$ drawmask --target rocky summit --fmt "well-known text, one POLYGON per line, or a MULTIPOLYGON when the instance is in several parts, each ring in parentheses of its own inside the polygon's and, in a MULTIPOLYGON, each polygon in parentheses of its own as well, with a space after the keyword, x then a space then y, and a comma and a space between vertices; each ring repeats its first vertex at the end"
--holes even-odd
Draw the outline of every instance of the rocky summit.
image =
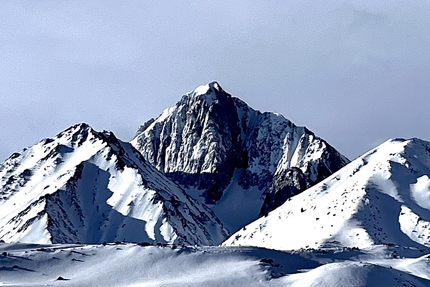
POLYGON ((156 119, 151 119, 140 127, 135 137, 131 142, 134 147, 141 152, 145 159, 170 179, 185 189, 187 193, 199 201, 210 206, 228 229, 234 231, 278 207, 288 199, 319 182, 346 165, 350 161, 325 141, 304 127, 299 127, 281 115, 274 113, 254 110, 241 100, 226 93, 216 81, 201 86, 183 96, 175 106, 167 109, 156 119))

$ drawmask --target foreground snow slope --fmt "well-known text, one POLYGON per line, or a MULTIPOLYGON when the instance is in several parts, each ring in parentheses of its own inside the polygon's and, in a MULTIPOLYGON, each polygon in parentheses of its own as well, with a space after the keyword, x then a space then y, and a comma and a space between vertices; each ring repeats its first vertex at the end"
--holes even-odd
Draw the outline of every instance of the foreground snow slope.
POLYGON ((357 159, 322 182, 285 202, 282 206, 245 227, 225 241, 224 245, 248 245, 287 250, 305 248, 315 248, 336 244, 342 246, 370 247, 375 244, 392 243, 403 246, 412 246, 421 247, 430 245, 430 143, 417 139, 406 140, 396 139, 388 141, 357 159))
POLYGON ((233 232, 280 205, 289 197, 300 192, 330 175, 349 161, 326 142, 304 127, 297 126, 281 115, 268 112, 260 112, 249 107, 246 103, 226 93, 216 81, 197 88, 184 96, 174 107, 167 109, 157 118, 149 121, 141 126, 136 136, 131 142, 149 162, 186 190, 194 198, 209 205, 229 230, 233 232))
POLYGON ((378 246, 365 250, 335 249, 323 250, 312 250, 297 252, 285 252, 260 248, 242 247, 203 247, 199 248, 167 246, 163 247, 151 246, 145 247, 132 244, 81 245, 44 245, 0 244, 0 286, 159 286, 328 286, 430 286, 430 262, 428 251, 409 248, 378 246))
POLYGON ((123 241, 139 242, 143 241, 194 244, 218 244, 225 238, 226 233, 210 209, 199 204, 185 194, 183 190, 143 160, 140 154, 130 144, 119 141, 111 132, 97 132, 86 124, 78 124, 50 139, 46 139, 31 147, 13 155, 0 166, 0 239, 10 242, 57 243, 73 243, 78 241, 88 243, 123 241))

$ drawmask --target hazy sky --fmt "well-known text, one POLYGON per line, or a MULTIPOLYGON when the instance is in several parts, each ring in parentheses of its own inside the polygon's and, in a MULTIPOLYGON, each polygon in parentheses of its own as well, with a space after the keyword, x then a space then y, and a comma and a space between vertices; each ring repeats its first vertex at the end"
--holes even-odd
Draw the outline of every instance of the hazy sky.
POLYGON ((358 1, 128 1, 33 1, 0 1, 0 162, 13 152, 34 144, 46 137, 51 137, 75 123, 86 122, 98 130, 111 130, 123 140, 130 140, 139 126, 148 119, 159 115, 164 108, 172 106, 187 92, 214 79, 228 92, 246 102, 255 109, 278 112, 298 125, 306 126, 352 159, 389 138, 396 137, 418 137, 430 141, 430 1, 358 1))

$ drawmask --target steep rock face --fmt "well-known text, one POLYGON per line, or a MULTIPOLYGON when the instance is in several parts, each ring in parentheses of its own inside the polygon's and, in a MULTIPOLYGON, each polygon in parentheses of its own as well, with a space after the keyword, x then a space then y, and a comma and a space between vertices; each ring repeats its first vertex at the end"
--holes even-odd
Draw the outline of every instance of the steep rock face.
POLYGON ((185 189, 193 197, 211 206, 221 220, 232 231, 257 218, 259 214, 266 214, 278 206, 287 198, 322 180, 346 164, 348 160, 323 140, 317 137, 304 127, 298 127, 280 115, 272 113, 262 113, 251 108, 242 101, 229 95, 215 82, 201 86, 187 94, 173 107, 165 110, 158 118, 152 119, 140 127, 135 138, 131 142, 142 154, 145 159, 185 189), (255 202, 244 204, 243 200, 255 202), (239 201, 232 205, 231 200, 239 201), (228 215, 224 214, 229 207, 228 215))
POLYGON ((121 240, 138 242, 142 241, 193 244, 217 244, 226 237, 226 232, 212 211, 187 196, 184 191, 145 161, 131 145, 120 141, 111 132, 96 132, 86 124, 78 124, 59 134, 54 139, 47 139, 19 153, 14 154, 0 165, 0 239, 9 242, 17 241, 43 243, 70 243, 78 241, 85 243, 96 243, 121 240))
POLYGON ((147 160, 170 177, 185 186, 190 186, 206 190, 205 197, 207 203, 214 203, 219 200, 222 194, 218 191, 225 188, 228 183, 236 164, 236 153, 240 148, 238 119, 233 99, 223 92, 217 84, 213 84, 205 92, 202 87, 191 94, 184 96, 175 108, 165 110, 157 120, 152 120, 141 127, 138 131, 139 135, 132 141, 133 146, 137 146, 147 160))
POLYGON ((355 160, 331 176, 300 194, 291 198, 274 211, 244 227, 225 241, 224 245, 248 245, 286 250, 306 248, 337 247, 354 247, 365 248, 380 244, 398 245, 419 248, 430 247, 430 143, 417 139, 394 139, 386 142, 355 160))

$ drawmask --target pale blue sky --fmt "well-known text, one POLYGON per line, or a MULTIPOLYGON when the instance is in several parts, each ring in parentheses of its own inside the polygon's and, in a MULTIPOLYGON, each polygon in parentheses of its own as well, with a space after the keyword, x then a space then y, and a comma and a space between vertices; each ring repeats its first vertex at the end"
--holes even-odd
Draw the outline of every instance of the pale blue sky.
POLYGON ((418 137, 430 141, 430 1, 392 1, 271 1, 185 1, 1 1, 0 7, 0 162, 13 152, 34 144, 43 138, 53 136, 76 122, 87 122, 98 130, 113 130, 122 140, 130 140, 140 124, 176 103, 183 94, 199 85, 215 80, 227 91, 245 101, 255 109, 278 112, 297 124, 306 126, 352 159, 390 137, 418 137))

